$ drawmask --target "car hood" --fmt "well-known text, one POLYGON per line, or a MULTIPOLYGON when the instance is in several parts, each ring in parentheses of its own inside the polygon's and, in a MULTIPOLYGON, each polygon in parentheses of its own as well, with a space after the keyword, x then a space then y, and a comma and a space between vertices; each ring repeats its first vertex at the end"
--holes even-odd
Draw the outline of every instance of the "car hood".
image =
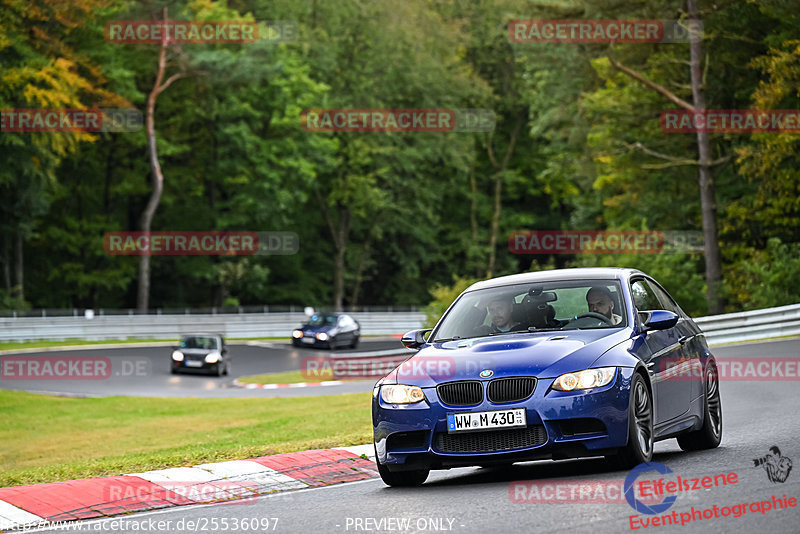
POLYGON ((190 348, 179 348, 175 349, 186 355, 206 355, 212 352, 219 352, 219 349, 212 349, 190 348))
POLYGON ((475 338, 428 345, 402 364, 385 379, 384 384, 393 382, 428 387, 454 380, 475 380, 513 376, 535 376, 541 378, 554 378, 562 374, 586 369, 604 353, 614 346, 630 339, 630 329, 624 328, 610 331, 601 329, 566 331, 556 331, 475 338), (481 371, 492 371, 492 375, 481 377, 481 371))
POLYGON ((334 325, 328 325, 314 326, 304 325, 299 329, 305 333, 314 333, 329 332, 335 328, 334 325))

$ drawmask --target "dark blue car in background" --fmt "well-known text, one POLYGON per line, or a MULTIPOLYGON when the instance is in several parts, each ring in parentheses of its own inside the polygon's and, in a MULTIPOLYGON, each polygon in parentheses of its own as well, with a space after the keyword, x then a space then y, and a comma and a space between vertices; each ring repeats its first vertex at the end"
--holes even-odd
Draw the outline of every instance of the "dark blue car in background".
POLYGON ((406 347, 420 350, 377 383, 373 391, 372 413, 377 466, 384 482, 393 486, 420 485, 432 470, 463 466, 508 465, 520 461, 605 456, 615 468, 629 468, 652 459, 653 442, 674 437, 684 451, 718 447, 722 433, 722 412, 716 363, 699 328, 656 281, 638 270, 610 268, 556 270, 508 276, 476 283, 459 296, 432 330, 409 331, 401 340, 406 347))
POLYGON ((292 345, 334 349, 343 347, 354 348, 358 345, 360 337, 360 325, 351 315, 340 313, 317 313, 312 315, 306 323, 292 333, 292 345))

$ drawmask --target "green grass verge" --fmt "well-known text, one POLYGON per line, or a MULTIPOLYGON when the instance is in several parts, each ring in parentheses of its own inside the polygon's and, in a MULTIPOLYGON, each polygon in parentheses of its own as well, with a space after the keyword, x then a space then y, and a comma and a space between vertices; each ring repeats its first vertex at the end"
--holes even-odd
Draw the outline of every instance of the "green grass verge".
POLYGON ((311 377, 304 376, 300 371, 290 371, 292 372, 271 373, 240 377, 236 380, 243 383, 268 384, 287 384, 305 382, 315 382, 333 380, 333 376, 332 371, 326 373, 322 371, 319 376, 311 377))
MULTIPOLYGON (((322 370, 317 374, 313 376, 305 376, 300 371, 296 371, 255 375, 240 377, 236 380, 243 383, 270 384, 288 384, 306 382, 317 382, 334 380, 332 369, 322 370)), ((377 382, 379 377, 373 378, 357 378, 337 379, 345 382, 349 381, 370 380, 377 382)))
POLYGON ((113 397, 80 399, 0 390, 0 487, 119 474, 233 459, 243 459, 277 453, 371 443, 370 393, 364 393, 329 396, 281 398, 147 398, 113 397))

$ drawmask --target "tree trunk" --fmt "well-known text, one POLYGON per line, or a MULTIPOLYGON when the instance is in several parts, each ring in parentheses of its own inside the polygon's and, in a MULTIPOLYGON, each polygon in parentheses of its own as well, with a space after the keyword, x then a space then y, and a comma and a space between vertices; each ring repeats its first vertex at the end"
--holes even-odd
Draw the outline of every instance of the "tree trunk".
POLYGON ((496 173, 494 184, 493 206, 493 210, 490 229, 489 244, 489 249, 490 255, 486 274, 486 278, 492 278, 494 271, 496 259, 496 252, 497 236, 499 229, 499 221, 501 213, 502 200, 503 170, 496 173))
MULTIPOLYGON (((705 274, 707 286, 706 297, 709 315, 723 312, 723 302, 720 294, 721 270, 721 262, 716 217, 716 206, 714 180, 711 171, 711 150, 708 132, 697 132, 697 138, 699 161, 699 180, 705 259, 705 274)), ((690 43, 690 65, 693 106, 697 112, 705 111, 705 95, 701 64, 703 52, 701 36, 699 32, 697 0, 688 0, 690 43)))
MULTIPOLYGON (((163 190, 163 176, 158 158, 156 142, 156 135, 154 123, 154 109, 165 67, 165 59, 166 43, 162 43, 158 66, 158 71, 154 87, 148 96, 146 114, 146 131, 152 176, 153 188, 150 198, 141 219, 141 227, 143 232, 147 233, 151 231, 152 220, 161 198, 163 190)), ((140 313, 146 313, 149 306, 150 274, 150 256, 149 249, 140 257, 137 308, 140 313)))
MULTIPOLYGON (((370 232, 364 244, 361 249, 355 275, 354 285, 351 294, 349 306, 351 312, 356 311, 356 307, 358 302, 363 273, 365 266, 367 256, 368 257, 372 239, 374 234, 370 232)), ((377 222, 377 217, 373 222, 377 222)))
POLYGON ((2 251, 3 279, 5 291, 10 295, 11 289, 11 275, 10 264, 11 260, 10 255, 10 248, 7 234, 2 236, 3 249, 2 251))
POLYGON ((335 311, 342 311, 344 291, 345 257, 347 241, 349 231, 350 213, 348 207, 339 204, 340 214, 337 236, 335 240, 336 250, 334 269, 334 307, 335 311))
MULTIPOLYGON (((167 36, 165 31, 162 41, 159 56, 156 80, 152 90, 148 96, 146 114, 146 131, 150 163, 152 171, 153 191, 141 219, 142 232, 150 233, 152 220, 159 204, 163 190, 164 179, 158 158, 154 120, 154 109, 158 95, 166 89, 176 80, 188 76, 184 73, 178 73, 163 81, 166 65, 167 36)), ((146 313, 149 306, 150 278, 150 256, 149 249, 140 257, 139 274, 139 282, 137 300, 137 308, 140 313, 146 313)), ((163 9, 163 20, 168 21, 167 7, 163 9)))
POLYGON ((24 301, 24 264, 23 247, 24 241, 22 229, 19 229, 16 238, 16 252, 15 277, 14 296, 24 301))
POLYGON ((502 183, 504 178, 504 174, 515 148, 521 126, 523 120, 522 115, 517 115, 517 119, 509 138, 509 143, 502 162, 498 163, 495 159, 493 149, 489 138, 487 145, 487 150, 490 161, 497 171, 495 177, 493 201, 493 212, 490 231, 489 243, 490 253, 488 265, 486 273, 486 278, 491 278, 494 273, 496 258, 496 248, 502 204, 502 183))
MULTIPOLYGON (((470 187, 470 228, 472 241, 470 248, 477 246, 479 239, 477 216, 478 190, 475 172, 476 161, 473 159, 470 169, 469 175, 470 187)), ((475 265, 475 277, 480 278, 481 274, 481 270, 480 266, 477 262, 475 265)), ((470 263, 474 259, 474 255, 470 255, 469 259, 470 263)))

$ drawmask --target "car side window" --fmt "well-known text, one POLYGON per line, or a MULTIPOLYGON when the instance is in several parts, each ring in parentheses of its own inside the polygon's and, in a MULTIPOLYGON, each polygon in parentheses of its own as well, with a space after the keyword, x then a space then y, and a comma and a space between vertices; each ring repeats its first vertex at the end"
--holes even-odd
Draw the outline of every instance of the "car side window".
POLYGON ((661 288, 657 285, 653 284, 647 284, 652 289, 660 304, 662 309, 670 311, 680 316, 681 313, 677 305, 667 293, 661 288))
POLYGON ((631 285, 631 291, 635 308, 640 312, 662 309, 661 305, 649 284, 644 280, 636 280, 631 285))

